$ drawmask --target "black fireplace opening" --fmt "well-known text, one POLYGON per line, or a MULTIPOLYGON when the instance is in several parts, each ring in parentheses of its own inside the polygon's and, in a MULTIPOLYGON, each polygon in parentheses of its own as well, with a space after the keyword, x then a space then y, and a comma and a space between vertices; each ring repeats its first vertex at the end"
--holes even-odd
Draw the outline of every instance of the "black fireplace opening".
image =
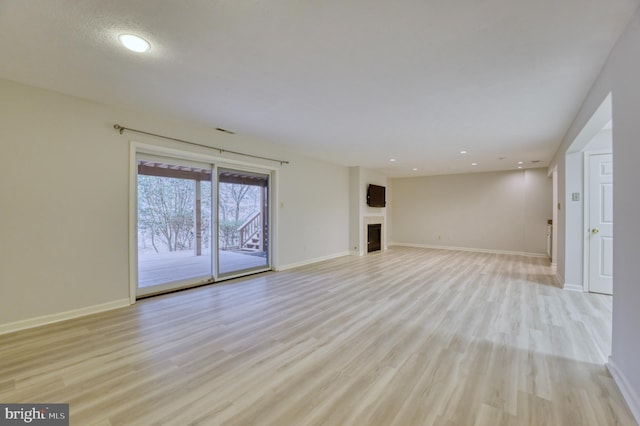
POLYGON ((367 248, 367 252, 372 252, 381 250, 381 236, 382 224, 368 224, 367 229, 368 229, 367 248))

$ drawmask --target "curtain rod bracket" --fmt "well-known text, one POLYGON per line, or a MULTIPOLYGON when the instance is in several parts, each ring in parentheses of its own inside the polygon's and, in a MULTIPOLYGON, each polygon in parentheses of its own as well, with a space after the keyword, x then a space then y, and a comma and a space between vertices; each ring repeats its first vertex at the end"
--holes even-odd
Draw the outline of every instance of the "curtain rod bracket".
POLYGON ((124 131, 128 131, 160 138, 179 142, 201 147, 218 150, 221 155, 226 152, 237 155, 259 159, 280 163, 281 166, 285 164, 289 164, 289 161, 285 160, 281 160, 260 156, 233 151, 189 141, 171 137, 153 133, 126 127, 120 125, 117 123, 112 126, 122 135, 124 131))
POLYGON ((114 124, 114 129, 118 130, 121 135, 122 135, 125 129, 125 128, 121 126, 118 124, 114 124))

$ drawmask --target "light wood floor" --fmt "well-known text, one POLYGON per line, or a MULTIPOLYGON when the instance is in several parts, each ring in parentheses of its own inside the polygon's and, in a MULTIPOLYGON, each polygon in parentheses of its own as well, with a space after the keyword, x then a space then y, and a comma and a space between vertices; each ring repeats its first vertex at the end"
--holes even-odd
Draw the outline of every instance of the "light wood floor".
POLYGON ((395 247, 384 253, 361 257, 346 257, 290 271, 268 274, 144 300, 132 307, 0 337, 0 402, 70 402, 71 425, 190 425, 492 425, 634 425, 633 419, 604 364, 610 348, 611 297, 562 291, 554 282, 547 260, 537 258, 395 247))

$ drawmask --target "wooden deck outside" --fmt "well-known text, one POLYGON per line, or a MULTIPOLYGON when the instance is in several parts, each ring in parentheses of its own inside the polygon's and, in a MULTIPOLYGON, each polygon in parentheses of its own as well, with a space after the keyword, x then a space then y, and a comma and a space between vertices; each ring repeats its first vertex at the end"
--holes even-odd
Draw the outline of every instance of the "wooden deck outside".
MULTIPOLYGON (((209 250, 203 252, 201 256, 195 256, 193 250, 165 253, 148 253, 140 254, 138 259, 139 265, 138 275, 139 287, 147 287, 159 284, 191 278, 206 276, 211 274, 211 256, 209 250)), ((235 271, 264 266, 268 263, 266 258, 254 255, 228 251, 219 251, 220 275, 235 271)))

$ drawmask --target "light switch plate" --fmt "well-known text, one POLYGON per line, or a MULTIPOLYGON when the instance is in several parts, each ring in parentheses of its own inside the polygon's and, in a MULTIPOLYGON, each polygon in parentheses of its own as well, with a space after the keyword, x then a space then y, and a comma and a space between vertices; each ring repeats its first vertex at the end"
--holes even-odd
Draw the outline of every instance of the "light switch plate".
POLYGON ((580 193, 576 192, 572 193, 572 201, 580 201, 580 193))

